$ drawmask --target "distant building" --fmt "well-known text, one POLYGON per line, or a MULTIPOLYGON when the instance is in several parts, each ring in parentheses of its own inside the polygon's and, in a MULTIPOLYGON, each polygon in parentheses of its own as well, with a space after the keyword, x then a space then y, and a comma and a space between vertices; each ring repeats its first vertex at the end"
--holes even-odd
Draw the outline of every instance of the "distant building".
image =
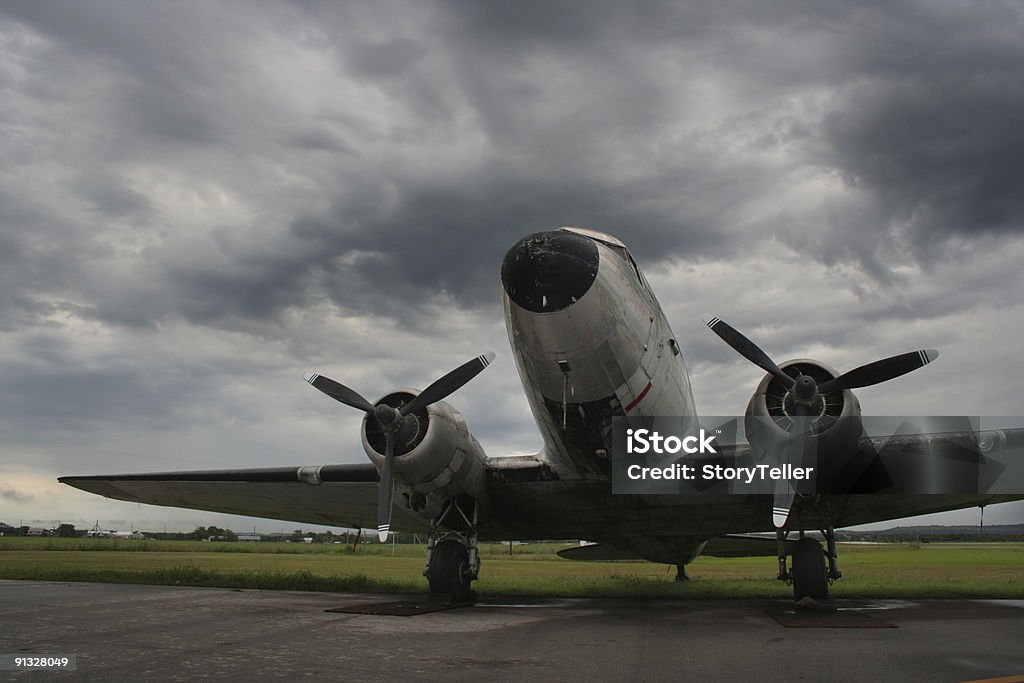
POLYGON ((111 537, 114 532, 106 530, 101 529, 99 525, 97 520, 96 524, 88 531, 86 533, 86 538, 106 538, 111 537))
POLYGON ((28 529, 27 536, 50 536, 51 532, 46 529, 33 527, 28 529))
POLYGON ((238 534, 236 539, 240 542, 258 542, 262 541, 262 536, 258 534, 238 534))
POLYGON ((146 537, 139 531, 115 531, 109 534, 114 538, 119 539, 145 540, 146 537))

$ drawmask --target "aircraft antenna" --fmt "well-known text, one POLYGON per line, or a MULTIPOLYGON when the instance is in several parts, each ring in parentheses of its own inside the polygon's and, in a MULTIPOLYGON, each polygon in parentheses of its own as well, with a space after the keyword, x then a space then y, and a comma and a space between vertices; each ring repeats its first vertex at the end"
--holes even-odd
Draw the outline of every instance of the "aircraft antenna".
POLYGON ((563 374, 563 394, 562 401, 563 423, 563 431, 567 430, 567 399, 570 367, 568 361, 563 359, 558 361, 559 367, 563 374))

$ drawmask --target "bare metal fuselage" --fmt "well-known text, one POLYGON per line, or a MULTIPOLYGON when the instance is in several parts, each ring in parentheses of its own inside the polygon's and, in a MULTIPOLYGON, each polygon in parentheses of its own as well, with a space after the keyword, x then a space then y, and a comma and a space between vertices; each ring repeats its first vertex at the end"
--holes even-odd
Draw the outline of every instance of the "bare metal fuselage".
MULTIPOLYGON (((504 306, 510 343, 526 394, 545 443, 541 456, 563 478, 607 479, 610 471, 612 416, 682 416, 696 425, 696 411, 684 360, 661 307, 627 250, 615 238, 597 233, 562 229, 568 239, 590 242, 597 260, 595 277, 580 297, 571 297, 562 308, 544 303, 557 300, 557 294, 541 294, 540 305, 533 305, 505 289, 504 306)), ((544 289, 554 277, 544 272, 545 268, 559 268, 557 246, 539 239, 518 247, 534 260, 534 272, 527 277, 539 277, 538 289, 544 289)))

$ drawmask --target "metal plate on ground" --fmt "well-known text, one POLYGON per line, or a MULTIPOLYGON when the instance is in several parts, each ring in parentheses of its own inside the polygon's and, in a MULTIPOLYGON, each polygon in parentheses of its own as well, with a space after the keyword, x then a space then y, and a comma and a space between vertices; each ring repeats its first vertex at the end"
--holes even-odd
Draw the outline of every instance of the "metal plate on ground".
POLYGON ((765 613, 787 628, 898 628, 895 624, 881 620, 875 617, 853 609, 805 609, 793 608, 783 609, 765 609, 765 613))
POLYGON ((419 599, 421 600, 407 600, 376 603, 364 603, 327 609, 326 612, 392 616, 414 616, 422 614, 471 606, 473 602, 456 602, 419 599))

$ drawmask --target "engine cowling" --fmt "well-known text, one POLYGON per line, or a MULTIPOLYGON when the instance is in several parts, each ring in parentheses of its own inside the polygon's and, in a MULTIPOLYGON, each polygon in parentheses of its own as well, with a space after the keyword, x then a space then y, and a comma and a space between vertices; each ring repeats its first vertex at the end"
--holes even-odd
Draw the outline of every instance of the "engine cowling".
MULTIPOLYGON (((814 455, 820 463, 827 458, 831 470, 837 471, 855 450, 863 430, 859 401, 850 390, 838 390, 822 396, 816 415, 810 414, 809 433, 805 442, 805 452, 814 455)), ((777 461, 777 456, 790 441, 790 430, 795 412, 795 405, 789 391, 778 378, 769 373, 762 379, 748 404, 745 415, 745 431, 754 457, 760 459, 770 458, 777 461)), ((819 386, 838 376, 837 371, 824 363, 808 359, 794 359, 778 365, 784 372, 794 378, 801 374, 810 375, 819 386)))
MULTIPOLYGON (((396 438, 392 470, 397 493, 396 501, 398 505, 425 519, 431 519, 439 513, 443 504, 451 497, 468 496, 483 505, 486 499, 486 457, 476 438, 472 435, 461 413, 444 401, 439 401, 410 414, 414 419, 411 427, 396 438)), ((362 421, 362 446, 379 471, 383 465, 385 449, 385 436, 380 424, 368 415, 362 421)), ((384 396, 374 404, 385 404, 398 408, 408 402, 420 392, 413 389, 403 389, 384 396)))

